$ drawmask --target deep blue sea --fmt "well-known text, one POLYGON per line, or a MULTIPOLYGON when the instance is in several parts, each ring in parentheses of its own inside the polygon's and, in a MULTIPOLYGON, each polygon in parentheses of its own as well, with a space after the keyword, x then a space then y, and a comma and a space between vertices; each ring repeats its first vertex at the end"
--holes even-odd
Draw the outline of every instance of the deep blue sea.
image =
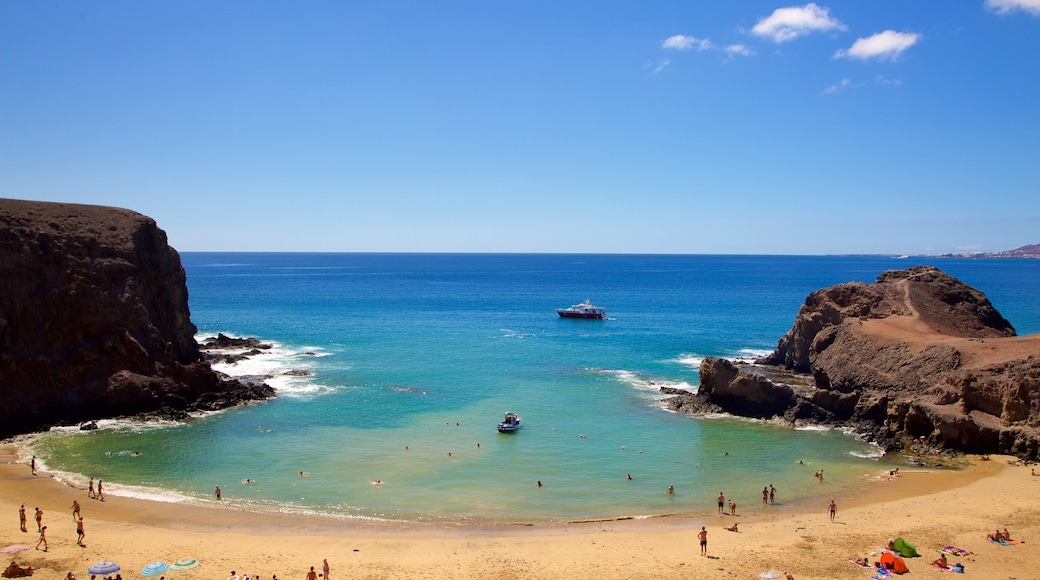
POLYGON ((788 329, 805 297, 814 290, 846 281, 872 282, 883 271, 929 262, 984 292, 1021 334, 1040 332, 1040 261, 980 259, 895 259, 886 257, 184 253, 191 311, 200 339, 219 333, 257 337, 276 347, 243 363, 219 367, 232 375, 270 374, 280 396, 267 403, 214 414, 181 424, 139 425, 105 420, 100 431, 55 430, 30 444, 49 468, 82 485, 89 476, 105 479, 109 493, 206 502, 219 484, 225 501, 245 509, 316 512, 361 519, 440 522, 538 522, 710 512, 720 490, 747 509, 760 509, 762 486, 775 485, 779 505, 856 486, 885 468, 877 450, 840 431, 792 428, 728 417, 689 417, 665 411, 658 387, 697 388, 699 362, 708 355, 749 358, 769 352, 788 329), (555 310, 587 299, 607 309, 607 320, 560 319, 555 310), (524 421, 519 433, 499 435, 494 427, 506 411, 516 411, 524 421), (822 484, 811 475, 821 468, 827 475, 822 484))

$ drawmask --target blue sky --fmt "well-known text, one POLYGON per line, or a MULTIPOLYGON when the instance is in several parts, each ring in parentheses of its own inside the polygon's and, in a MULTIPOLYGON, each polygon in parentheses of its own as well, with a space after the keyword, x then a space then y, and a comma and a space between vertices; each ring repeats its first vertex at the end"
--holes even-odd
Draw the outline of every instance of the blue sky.
POLYGON ((778 2, 734 1, 313 2, 71 1, 0 3, 0 197, 122 206, 152 216, 181 251, 380 251, 811 254, 997 251, 1040 242, 1040 0, 778 2))

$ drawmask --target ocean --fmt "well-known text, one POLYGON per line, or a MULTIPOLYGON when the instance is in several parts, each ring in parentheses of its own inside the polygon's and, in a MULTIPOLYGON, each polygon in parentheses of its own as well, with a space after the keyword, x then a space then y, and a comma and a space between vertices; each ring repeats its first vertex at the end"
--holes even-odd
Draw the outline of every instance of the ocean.
POLYGON ((666 411, 659 387, 697 388, 699 363, 706 355, 748 359, 772 351, 810 291, 848 281, 872 282, 881 272, 929 262, 984 292, 1021 335, 1040 332, 1040 260, 768 256, 183 253, 192 315, 201 340, 219 333, 257 337, 273 348, 238 364, 217 367, 235 376, 268 375, 279 396, 270 402, 215 413, 183 423, 151 424, 104 420, 96 432, 57 428, 31 441, 23 452, 39 454, 46 468, 81 486, 91 477, 105 480, 107 493, 172 501, 213 502, 215 486, 220 486, 224 502, 241 509, 323 514, 360 520, 479 524, 556 522, 714 512, 719 491, 745 509, 770 509, 859 486, 891 465, 877 449, 840 430, 790 427, 726 416, 690 417, 666 411), (560 319, 555 310, 587 299, 607 309, 606 320, 560 319), (507 410, 520 414, 523 427, 514 434, 498 434, 495 427, 507 410), (761 488, 777 487, 777 506, 761 508, 761 488), (823 483, 812 475, 823 468, 823 483))

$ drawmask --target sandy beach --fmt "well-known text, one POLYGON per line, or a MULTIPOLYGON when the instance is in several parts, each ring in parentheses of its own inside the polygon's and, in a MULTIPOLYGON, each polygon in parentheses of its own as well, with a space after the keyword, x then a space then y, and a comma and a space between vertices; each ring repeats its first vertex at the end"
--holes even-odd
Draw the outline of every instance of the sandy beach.
POLYGON ((1040 509, 1035 499, 1040 479, 1010 457, 969 458, 965 470, 927 471, 903 467, 896 478, 878 476, 856 491, 835 499, 839 508, 833 523, 826 512, 830 497, 794 505, 764 506, 744 497, 736 516, 717 515, 709 505, 705 515, 543 526, 454 527, 392 524, 361 524, 322 518, 236 511, 219 505, 165 503, 113 496, 102 502, 87 498, 86 490, 69 487, 43 472, 33 477, 28 464, 16 461, 14 445, 0 445, 0 512, 8 515, 0 534, 0 544, 37 544, 34 508, 43 509, 49 544, 47 553, 33 549, 12 555, 19 564, 37 567, 37 579, 59 579, 71 571, 85 580, 87 567, 98 560, 117 560, 124 578, 134 577, 150 562, 197 558, 203 567, 189 572, 169 572, 166 577, 227 578, 232 570, 264 579, 303 579, 311 565, 320 573, 323 557, 329 560, 331 576, 346 578, 757 578, 763 571, 790 572, 799 580, 821 578, 869 578, 871 573, 848 562, 849 557, 866 555, 900 535, 917 544, 921 557, 906 560, 912 574, 939 573, 928 565, 943 545, 956 545, 973 553, 955 560, 965 564, 967 576, 982 578, 1040 578, 1033 544, 1040 542, 1040 509), (71 505, 79 500, 85 524, 85 547, 77 546, 71 505), (1024 545, 1004 546, 986 541, 986 535, 998 526, 1024 545), (700 556, 696 537, 702 525, 708 530, 708 557, 700 556), (17 508, 25 503, 29 532, 19 532, 17 508), (739 533, 723 530, 738 521, 739 533))

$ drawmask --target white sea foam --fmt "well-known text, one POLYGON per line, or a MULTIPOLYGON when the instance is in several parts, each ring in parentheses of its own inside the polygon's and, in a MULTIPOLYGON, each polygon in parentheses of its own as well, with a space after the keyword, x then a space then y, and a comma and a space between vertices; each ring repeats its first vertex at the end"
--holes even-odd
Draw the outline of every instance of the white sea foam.
POLYGON ((688 354, 684 353, 679 356, 677 362, 683 365, 698 370, 705 357, 697 354, 688 354))
POLYGON ((656 394, 662 397, 667 397, 671 396, 660 392, 660 388, 671 388, 687 390, 693 392, 695 388, 685 381, 675 381, 667 379, 658 378, 652 379, 644 377, 633 371, 625 370, 613 370, 605 369, 601 371, 605 374, 611 375, 621 382, 639 391, 656 394))
MULTIPOLYGON (((314 379, 313 360, 333 355, 317 346, 305 346, 299 349, 291 348, 277 342, 265 340, 261 342, 271 346, 254 354, 245 354, 253 349, 240 348, 230 349, 204 348, 205 352, 221 355, 247 355, 236 362, 217 362, 210 365, 215 370, 237 379, 257 378, 262 380, 277 391, 279 396, 308 397, 336 391, 336 387, 318 384, 314 379), (302 370, 305 374, 298 374, 302 370)), ((198 334, 195 339, 202 345, 208 338, 215 337, 215 333, 198 334)))
POLYGON ((875 444, 871 443, 868 450, 855 450, 848 452, 853 456, 866 459, 880 459, 886 455, 885 451, 875 444))

